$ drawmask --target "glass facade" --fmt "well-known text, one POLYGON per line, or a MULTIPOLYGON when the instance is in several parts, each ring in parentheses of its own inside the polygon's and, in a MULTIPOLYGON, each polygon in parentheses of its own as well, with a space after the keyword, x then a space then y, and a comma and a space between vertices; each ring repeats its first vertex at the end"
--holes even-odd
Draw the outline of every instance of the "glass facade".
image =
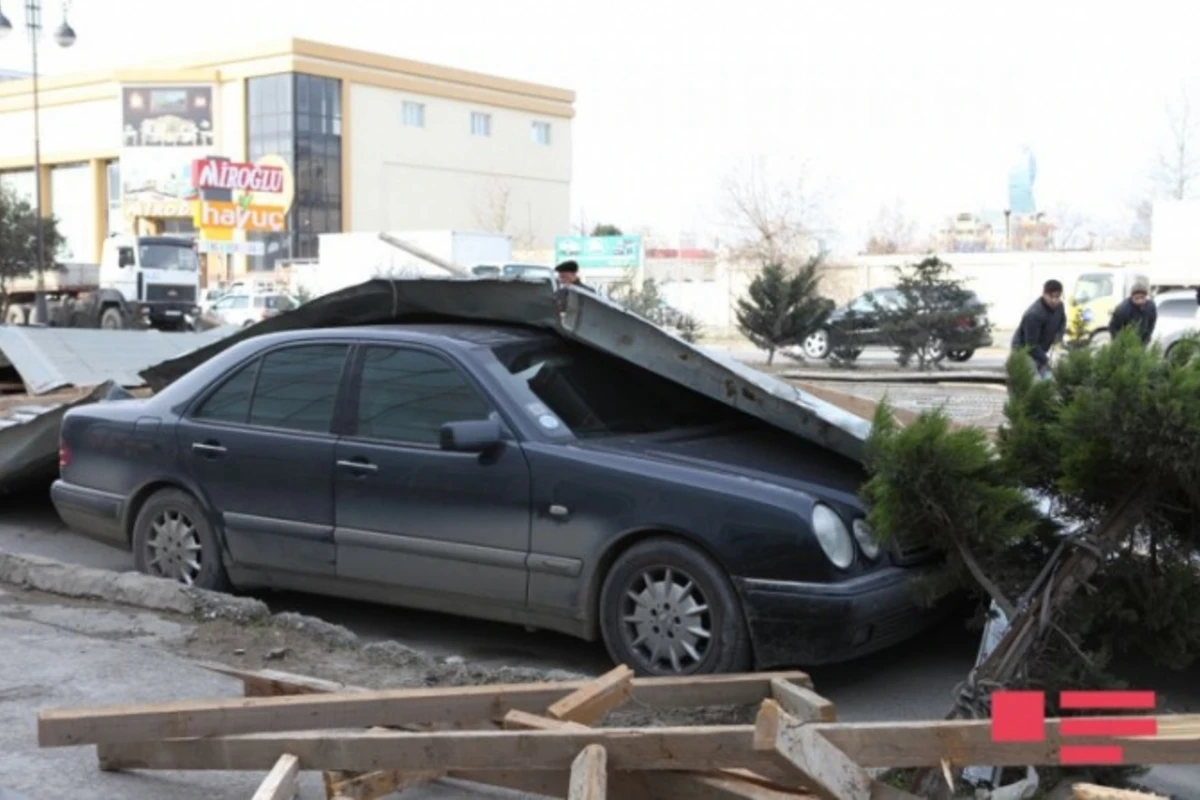
POLYGON ((341 177, 342 173, 341 80, 298 73, 281 73, 247 80, 247 139, 249 160, 253 161, 265 155, 279 155, 287 161, 295 178, 295 196, 284 234, 254 233, 248 237, 266 242, 266 256, 250 258, 251 269, 270 270, 281 260, 317 257, 317 234, 342 231, 341 177))

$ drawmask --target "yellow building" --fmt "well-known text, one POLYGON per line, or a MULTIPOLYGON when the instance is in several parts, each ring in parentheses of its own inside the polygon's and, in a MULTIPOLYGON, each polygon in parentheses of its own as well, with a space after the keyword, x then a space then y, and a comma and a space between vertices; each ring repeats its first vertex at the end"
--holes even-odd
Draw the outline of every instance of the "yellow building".
MULTIPOLYGON (((272 155, 288 165, 294 193, 285 231, 238 234, 249 243, 242 252, 264 254, 230 256, 229 271, 271 269, 283 261, 316 257, 319 233, 346 231, 462 229, 508 232, 520 248, 547 247, 568 228, 574 93, 570 91, 298 39, 189 58, 161 65, 41 79, 39 90, 43 210, 58 217, 67 242, 59 261, 96 262, 104 237, 116 232, 193 233, 191 167, 195 160, 217 158, 247 164, 272 155)), ((28 80, 0 80, 0 182, 32 199, 35 186, 32 82, 28 80)))

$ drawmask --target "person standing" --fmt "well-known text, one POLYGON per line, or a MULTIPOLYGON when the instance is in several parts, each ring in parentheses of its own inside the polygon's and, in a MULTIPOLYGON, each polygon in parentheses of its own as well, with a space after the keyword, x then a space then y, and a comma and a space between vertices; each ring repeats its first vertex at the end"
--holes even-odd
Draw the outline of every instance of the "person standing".
POLYGON ((560 286, 556 293, 556 300, 560 314, 566 310, 567 298, 567 291, 565 287, 570 286, 586 291, 594 293, 593 289, 582 282, 579 276, 579 264, 573 260, 568 260, 556 265, 555 270, 560 286))
POLYGON ((1125 328, 1136 327, 1143 344, 1149 345, 1157 322, 1157 311, 1155 302, 1149 297, 1149 287, 1146 281, 1138 279, 1133 284, 1130 296, 1117 306, 1110 321, 1109 330, 1111 336, 1115 338, 1125 328))
POLYGON ((1012 341, 1012 349, 1027 348, 1040 378, 1045 379, 1050 376, 1049 351, 1062 337, 1066 329, 1066 316, 1062 301, 1063 285, 1057 280, 1052 279, 1045 282, 1042 295, 1024 312, 1019 326, 1015 332, 1012 341))

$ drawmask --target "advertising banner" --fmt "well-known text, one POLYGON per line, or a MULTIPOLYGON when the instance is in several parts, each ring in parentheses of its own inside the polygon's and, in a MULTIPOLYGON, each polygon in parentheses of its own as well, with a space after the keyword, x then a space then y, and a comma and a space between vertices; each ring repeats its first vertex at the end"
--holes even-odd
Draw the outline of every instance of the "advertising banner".
POLYGON ((641 265, 642 249, 641 237, 637 235, 623 235, 619 236, 558 236, 555 241, 555 260, 557 264, 567 260, 576 260, 581 269, 594 268, 637 268, 641 265))
POLYGON ((122 207, 127 217, 191 217, 194 212, 192 204, 198 197, 191 175, 192 163, 206 157, 214 148, 213 86, 209 85, 158 85, 140 86, 122 85, 122 145, 120 153, 120 172, 122 207))

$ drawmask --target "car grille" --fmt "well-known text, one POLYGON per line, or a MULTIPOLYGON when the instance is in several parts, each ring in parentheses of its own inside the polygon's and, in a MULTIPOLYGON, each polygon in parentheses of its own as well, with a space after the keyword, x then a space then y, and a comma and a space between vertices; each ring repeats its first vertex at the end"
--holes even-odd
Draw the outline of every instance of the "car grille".
POLYGON ((165 284, 146 284, 145 289, 145 301, 150 302, 168 302, 195 303, 196 290, 194 286, 165 284))

